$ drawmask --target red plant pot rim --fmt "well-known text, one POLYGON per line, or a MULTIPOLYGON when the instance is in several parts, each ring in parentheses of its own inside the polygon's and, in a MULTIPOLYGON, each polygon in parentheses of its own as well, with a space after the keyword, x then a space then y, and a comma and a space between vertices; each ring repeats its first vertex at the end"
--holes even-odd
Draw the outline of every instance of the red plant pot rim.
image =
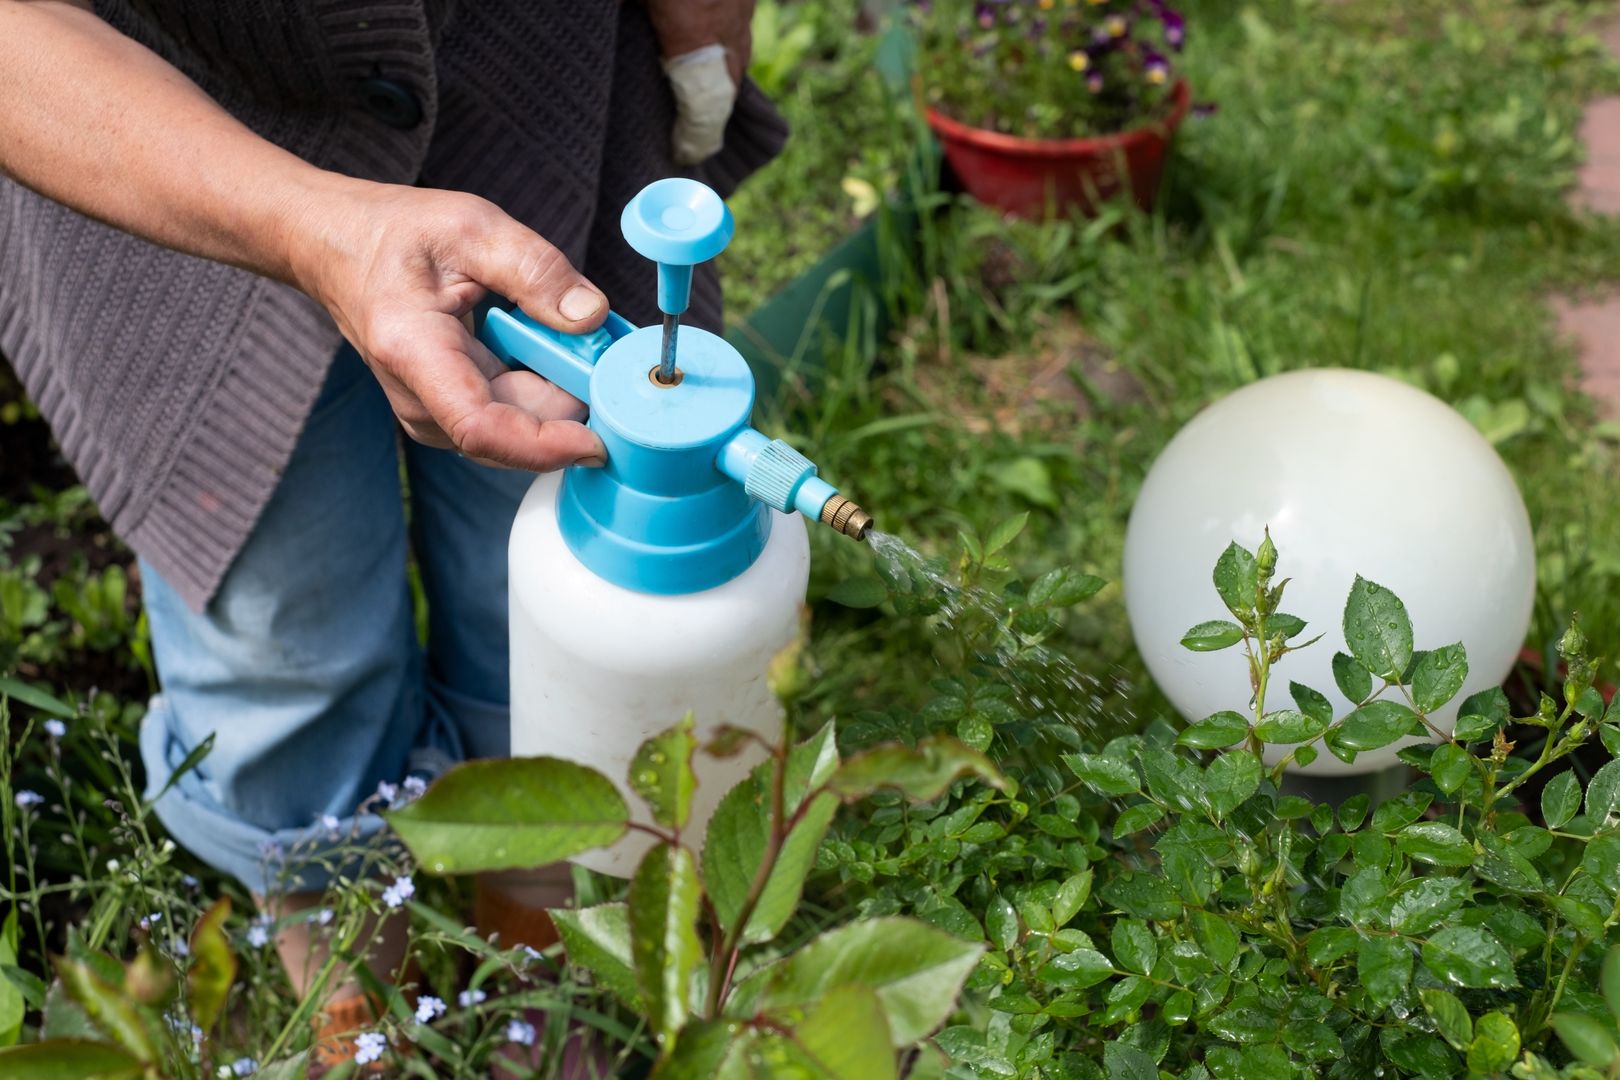
POLYGON ((1011 156, 1039 158, 1108 155, 1153 134, 1167 133, 1177 128, 1190 109, 1191 95, 1187 81, 1181 78, 1171 87, 1171 109, 1165 116, 1140 126, 1107 135, 1062 139, 1038 139, 1006 134, 965 124, 930 106, 924 106, 928 123, 943 136, 1011 156))

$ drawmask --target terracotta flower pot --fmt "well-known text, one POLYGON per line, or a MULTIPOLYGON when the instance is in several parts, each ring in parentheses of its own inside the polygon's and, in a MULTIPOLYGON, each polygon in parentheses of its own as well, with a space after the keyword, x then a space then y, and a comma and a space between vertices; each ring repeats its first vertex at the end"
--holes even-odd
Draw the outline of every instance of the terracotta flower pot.
POLYGON ((1191 95, 1184 79, 1171 88, 1168 113, 1149 124, 1120 133, 1090 138, 1032 139, 985 130, 964 124, 928 106, 925 118, 942 143, 945 158, 968 192, 981 202, 1027 219, 1045 217, 1049 206, 1060 212, 1076 209, 1088 215, 1127 186, 1136 205, 1148 210, 1156 197, 1170 140, 1190 109, 1191 95))

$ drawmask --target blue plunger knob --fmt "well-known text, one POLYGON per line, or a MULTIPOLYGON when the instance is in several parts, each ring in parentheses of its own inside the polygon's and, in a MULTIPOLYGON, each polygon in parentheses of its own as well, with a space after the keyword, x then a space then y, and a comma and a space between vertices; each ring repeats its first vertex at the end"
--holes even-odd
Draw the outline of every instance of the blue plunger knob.
POLYGON ((681 315, 690 303, 691 267, 720 255, 735 232, 732 213, 717 193, 700 182, 684 178, 667 178, 646 186, 627 204, 621 216, 621 232, 634 251, 658 263, 658 305, 666 315, 681 315))

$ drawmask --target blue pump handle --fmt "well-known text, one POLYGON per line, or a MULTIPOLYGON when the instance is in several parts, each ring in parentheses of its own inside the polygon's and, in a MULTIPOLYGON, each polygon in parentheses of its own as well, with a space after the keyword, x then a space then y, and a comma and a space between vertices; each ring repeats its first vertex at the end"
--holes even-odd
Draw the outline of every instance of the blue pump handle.
POLYGON ((599 329, 580 335, 567 334, 543 325, 517 308, 509 312, 499 308, 491 308, 478 332, 479 339, 503 362, 528 368, 557 385, 582 402, 589 403, 589 387, 592 370, 603 352, 614 341, 632 332, 636 327, 612 311, 599 329))

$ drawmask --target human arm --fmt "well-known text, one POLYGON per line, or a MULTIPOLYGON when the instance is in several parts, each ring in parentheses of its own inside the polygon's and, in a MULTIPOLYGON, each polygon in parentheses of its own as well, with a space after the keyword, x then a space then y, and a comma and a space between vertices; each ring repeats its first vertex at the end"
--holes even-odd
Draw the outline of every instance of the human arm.
POLYGON ((486 201, 469 195, 366 181, 319 169, 253 133, 169 63, 102 22, 82 5, 56 0, 0 0, 0 172, 68 207, 163 246, 226 263, 293 285, 323 304, 377 377, 411 437, 489 462, 537 470, 602 461, 601 441, 580 423, 584 406, 533 373, 509 371, 472 336, 463 318, 489 290, 513 300, 532 316, 564 332, 582 332, 601 324, 607 301, 554 247, 486 201))

